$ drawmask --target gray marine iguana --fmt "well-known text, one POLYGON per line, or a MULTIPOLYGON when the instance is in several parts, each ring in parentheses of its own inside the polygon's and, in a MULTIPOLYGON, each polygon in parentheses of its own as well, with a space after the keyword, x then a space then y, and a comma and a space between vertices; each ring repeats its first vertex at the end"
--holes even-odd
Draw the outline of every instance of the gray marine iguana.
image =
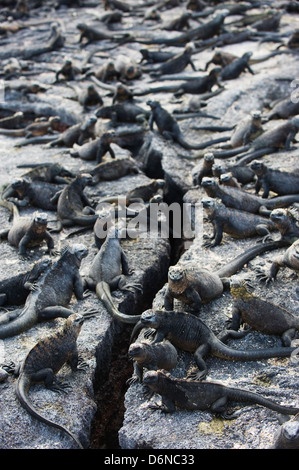
POLYGON ((56 194, 61 188, 59 185, 42 181, 33 181, 24 176, 20 178, 15 179, 5 191, 3 192, 1 197, 6 199, 19 207, 33 206, 45 210, 56 211, 56 204, 52 200, 56 194))
POLYGON ((129 358, 134 361, 134 371, 132 377, 126 381, 130 384, 138 382, 142 382, 143 373, 144 369, 152 370, 156 370, 160 369, 169 370, 175 367, 177 363, 177 358, 178 356, 176 348, 167 340, 153 344, 144 340, 138 340, 129 346, 128 353, 129 358))
POLYGON ((230 284, 230 290, 233 300, 232 318, 229 324, 229 329, 238 331, 241 324, 246 324, 255 330, 262 332, 264 334, 281 336, 282 341, 284 346, 291 346, 291 342, 299 329, 299 317, 293 314, 286 309, 278 305, 262 299, 251 292, 246 285, 246 281, 232 280, 230 284))
MULTIPOLYGON (((17 168, 32 168, 21 176, 32 181, 44 181, 48 183, 61 184, 66 184, 70 181, 64 178, 74 178, 75 176, 72 172, 63 167, 60 163, 41 163, 23 164, 17 165, 17 168)), ((2 193, 2 197, 7 198, 6 193, 2 193)), ((8 189, 7 187, 5 191, 8 189)))
POLYGON ((175 411, 177 407, 181 409, 194 410, 208 410, 224 419, 235 419, 240 414, 237 412, 228 412, 227 409, 229 402, 239 402, 260 405, 282 414, 290 415, 294 415, 298 412, 298 408, 284 405, 280 405, 254 392, 238 388, 228 387, 220 383, 208 381, 193 381, 171 377, 169 373, 165 373, 161 370, 157 371, 149 371, 144 374, 143 383, 155 393, 161 394, 162 400, 162 404, 152 403, 148 408, 160 410, 165 413, 171 413, 175 411))
POLYGON ((197 266, 181 266, 178 264, 170 267, 168 271, 168 282, 164 298, 164 308, 167 310, 173 310, 174 298, 188 305, 198 314, 202 303, 208 302, 220 296, 229 283, 227 278, 235 274, 246 264, 255 257, 267 251, 270 251, 285 245, 283 241, 279 240, 274 242, 268 242, 254 246, 245 251, 218 270, 211 271, 206 268, 197 266))
POLYGON ((119 321, 127 323, 136 323, 139 319, 141 315, 128 315, 119 311, 115 305, 110 292, 117 289, 124 291, 129 291, 134 292, 134 289, 142 290, 140 284, 127 281, 127 276, 131 274, 126 256, 121 246, 120 239, 120 231, 113 225, 109 230, 106 238, 94 259, 90 267, 88 275, 84 277, 84 281, 85 287, 95 291, 98 297, 103 303, 111 316, 119 321))
POLYGON ((214 198, 218 198, 228 207, 253 213, 257 213, 269 215, 272 210, 279 207, 286 207, 295 202, 299 202, 299 194, 287 195, 274 197, 269 199, 265 199, 242 189, 238 188, 224 186, 219 184, 216 178, 204 177, 202 180, 201 185, 204 189, 209 197, 214 198))
POLYGON ((283 423, 280 428, 275 437, 275 441, 273 447, 275 449, 299 449, 299 414, 298 414, 288 421, 283 423))
POLYGON ((46 213, 36 211, 31 217, 20 216, 17 206, 8 201, 0 199, 0 204, 12 211, 13 217, 12 226, 8 229, 2 230, 0 233, 0 238, 7 238, 9 244, 17 247, 20 255, 25 256, 28 248, 41 245, 43 241, 46 241, 49 254, 56 254, 54 247, 54 240, 47 229, 48 217, 46 213))
POLYGON ((264 241, 269 237, 270 232, 277 229, 273 221, 270 219, 257 214, 226 207, 223 203, 213 199, 203 198, 202 203, 209 220, 213 226, 213 233, 212 240, 205 243, 204 247, 213 247, 218 245, 221 243, 224 232, 234 238, 242 238, 253 237, 258 235, 263 236, 264 241))
POLYGON ((288 268, 298 273, 299 271, 299 239, 295 240, 286 250, 283 254, 274 259, 270 268, 270 271, 268 275, 260 271, 258 272, 257 277, 259 277, 261 281, 266 283, 267 286, 271 282, 275 281, 278 273, 281 268, 288 268))
MULTIPOLYGON (((66 320, 63 326, 53 333, 38 341, 34 347, 30 349, 25 358, 20 365, 14 368, 14 372, 18 377, 16 385, 16 395, 22 406, 29 414, 39 421, 62 431, 71 437, 82 450, 83 446, 78 438, 68 429, 64 426, 52 421, 41 414, 32 402, 28 394, 30 389, 33 384, 43 382, 46 388, 58 393, 66 393, 70 387, 67 383, 63 383, 57 380, 55 376, 64 364, 68 364, 73 372, 86 369, 86 364, 78 358, 77 339, 81 330, 84 321, 84 317, 77 313, 72 313, 66 320)), ((5 369, 12 373, 13 365, 4 366, 5 369)))
POLYGON ((254 361, 276 357, 290 357, 296 347, 276 347, 265 349, 256 349, 248 350, 234 349, 226 345, 223 341, 232 338, 242 337, 243 333, 229 330, 218 338, 209 327, 196 316, 182 311, 169 311, 149 309, 142 313, 140 319, 132 331, 130 343, 132 343, 141 330, 145 328, 150 328, 149 335, 153 334, 152 329, 156 330, 154 334, 153 345, 166 339, 169 340, 174 346, 180 349, 194 354, 194 358, 198 369, 189 375, 199 380, 204 378, 208 372, 204 357, 209 354, 223 359, 234 361, 254 361))
POLYGON ((296 174, 294 171, 289 172, 278 169, 273 169, 264 163, 254 160, 250 165, 250 167, 255 173, 257 180, 256 179, 255 190, 257 195, 262 187, 263 191, 262 198, 268 198, 270 190, 271 191, 279 195, 299 194, 299 173, 296 174))
POLYGON ((89 174, 83 173, 79 175, 61 191, 56 193, 52 202, 57 201, 57 215, 59 220, 58 227, 52 231, 60 231, 64 227, 75 225, 88 226, 93 226, 98 217, 95 213, 90 202, 84 193, 84 188, 88 185, 92 183, 92 176, 89 174))
MULTIPOLYGON (((7 313, 2 315, 0 329, 0 339, 15 336, 26 331, 39 322, 53 319, 57 317, 67 318, 74 312, 67 307, 74 293, 78 300, 83 300, 83 285, 79 270, 83 258, 87 256, 88 250, 84 245, 80 244, 65 247, 60 257, 55 263, 47 268, 35 284, 33 289, 28 296, 24 307, 7 313), (3 320, 4 315, 7 317, 3 320)), ((92 313, 87 311, 85 315, 92 313)))

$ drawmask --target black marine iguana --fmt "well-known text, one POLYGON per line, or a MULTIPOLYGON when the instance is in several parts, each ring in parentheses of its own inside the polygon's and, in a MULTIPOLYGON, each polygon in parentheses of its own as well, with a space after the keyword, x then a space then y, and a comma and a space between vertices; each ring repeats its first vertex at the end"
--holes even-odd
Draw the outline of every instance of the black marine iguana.
MULTIPOLYGON (((62 425, 54 422, 42 415, 34 405, 28 395, 29 390, 33 384, 43 382, 46 388, 55 392, 59 392, 67 393, 68 384, 59 382, 55 377, 64 364, 68 364, 71 368, 73 372, 86 369, 86 364, 78 358, 77 342, 76 342, 84 321, 84 317, 77 313, 73 313, 67 319, 62 327, 54 333, 38 341, 36 345, 29 351, 21 364, 15 368, 14 374, 18 376, 16 387, 16 394, 23 408, 32 416, 39 421, 66 433, 75 441, 79 448, 84 448, 79 440, 72 432, 62 425)), ((10 372, 13 366, 8 366, 10 372)))
POLYGON ((297 239, 292 245, 287 248, 284 254, 281 255, 274 259, 271 266, 269 276, 261 272, 257 274, 261 281, 268 284, 276 279, 278 272, 281 268, 288 268, 298 273, 299 271, 299 240, 297 239))
POLYGON ((142 313, 139 321, 134 327, 131 337, 131 343, 143 328, 150 328, 150 334, 152 334, 152 329, 156 330, 153 344, 160 342, 165 339, 169 340, 174 346, 180 349, 194 354, 194 358, 199 369, 189 375, 201 381, 207 374, 207 367, 203 357, 210 354, 214 356, 233 361, 253 361, 276 357, 289 357, 295 349, 294 347, 276 347, 265 349, 242 350, 238 349, 234 349, 224 344, 223 340, 240 337, 244 333, 229 330, 219 339, 206 324, 197 317, 189 313, 181 311, 173 311, 155 310, 149 309, 142 313))
POLYGON ((150 404, 148 408, 161 410, 166 413, 171 413, 175 411, 176 407, 189 410, 208 410, 224 419, 233 419, 238 416, 239 412, 228 412, 227 409, 228 402, 239 402, 251 404, 257 404, 265 407, 282 414, 294 415, 298 412, 298 408, 278 404, 254 392, 242 389, 229 387, 216 382, 206 381, 192 381, 184 379, 174 378, 162 371, 149 371, 144 374, 143 383, 154 392, 162 396, 162 404, 150 404))
POLYGON ((249 291, 245 281, 232 280, 230 284, 230 290, 233 300, 232 318, 229 324, 229 329, 238 331, 242 322, 254 329, 268 335, 276 335, 281 336, 282 340, 284 346, 291 346, 291 342, 299 329, 299 317, 293 314, 283 307, 262 299, 249 291))
POLYGON ((257 195, 262 187, 263 191, 262 198, 268 198, 270 190, 271 191, 279 195, 299 194, 299 173, 296 174, 294 171, 290 172, 285 171, 278 169, 273 169, 267 166, 265 163, 255 160, 251 163, 250 167, 255 173, 257 178, 255 186, 256 195, 257 195))
MULTIPOLYGON (((74 312, 67 307, 74 293, 78 300, 83 299, 83 285, 79 270, 83 258, 87 256, 88 250, 83 244, 75 244, 65 248, 57 262, 47 268, 35 284, 26 301, 24 308, 13 311, 2 315, 2 319, 6 314, 7 323, 3 321, 0 327, 0 338, 3 339, 9 337, 14 336, 26 331, 40 321, 50 320, 59 317, 66 318, 74 312)), ((93 312, 86 312, 86 314, 93 312)))
POLYGON ((33 181, 24 176, 24 177, 15 179, 10 185, 2 194, 2 198, 5 198, 17 206, 22 207, 33 206, 45 210, 56 211, 56 205, 52 201, 55 195, 61 188, 59 185, 42 181, 33 181))
POLYGON ((147 103, 151 109, 151 114, 149 120, 149 126, 152 131, 153 127, 155 121, 159 131, 166 139, 171 140, 176 142, 184 148, 189 150, 194 149, 202 149, 206 147, 215 143, 221 142, 224 140, 221 138, 206 142, 198 144, 192 144, 187 142, 184 137, 176 120, 167 110, 163 108, 159 102, 155 101, 147 101, 147 103))

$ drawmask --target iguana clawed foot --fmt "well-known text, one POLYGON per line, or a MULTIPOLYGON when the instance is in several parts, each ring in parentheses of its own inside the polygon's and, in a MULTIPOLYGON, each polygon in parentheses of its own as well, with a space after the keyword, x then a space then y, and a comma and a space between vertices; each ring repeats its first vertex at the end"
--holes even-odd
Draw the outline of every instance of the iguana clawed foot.
POLYGON ((257 269, 257 271, 256 276, 260 282, 264 282, 267 286, 268 285, 275 280, 274 279, 274 278, 268 275, 263 271, 261 269, 257 269))
POLYGON ((72 388, 67 382, 61 382, 56 380, 55 382, 54 382, 50 385, 47 388, 55 392, 56 393, 62 394, 65 393, 65 394, 69 392, 72 388))
POLYGON ((207 371, 205 370, 200 371, 199 369, 195 368, 194 367, 187 375, 187 379, 199 381, 202 380, 204 380, 207 374, 207 371))

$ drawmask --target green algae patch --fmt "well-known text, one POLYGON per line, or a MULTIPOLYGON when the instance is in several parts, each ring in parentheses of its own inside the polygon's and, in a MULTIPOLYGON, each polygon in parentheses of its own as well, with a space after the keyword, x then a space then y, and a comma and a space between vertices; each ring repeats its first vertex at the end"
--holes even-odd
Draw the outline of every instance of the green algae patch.
POLYGON ((200 422, 198 425, 198 431, 202 434, 219 434, 223 433, 225 427, 229 426, 232 423, 222 419, 214 417, 210 422, 200 422))

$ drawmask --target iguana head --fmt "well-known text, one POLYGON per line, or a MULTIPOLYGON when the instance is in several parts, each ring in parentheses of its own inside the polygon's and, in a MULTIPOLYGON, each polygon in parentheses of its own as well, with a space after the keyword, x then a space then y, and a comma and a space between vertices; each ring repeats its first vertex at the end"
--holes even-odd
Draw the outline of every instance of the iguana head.
POLYGON ((169 373, 163 370, 157 370, 159 371, 150 370, 152 371, 147 371, 143 376, 143 381, 142 379, 143 384, 144 384, 152 389, 152 390, 157 391, 159 390, 159 383, 161 383, 161 381, 166 379, 166 380, 170 377, 169 373))
POLYGON ((178 294, 180 294, 184 292, 188 286, 188 281, 185 268, 181 266, 176 265, 169 268, 168 275, 168 282, 169 286, 172 290, 178 294))
POLYGON ((34 228, 34 232, 37 233, 42 233, 46 231, 47 227, 48 219, 48 215, 45 213, 36 211, 33 215, 33 219, 32 221, 34 228))
POLYGON ((64 330, 67 331, 70 329, 72 329, 76 337, 78 336, 81 330, 82 326, 84 322, 84 316, 79 313, 76 312, 76 313, 70 315, 67 319, 64 326, 64 330))
POLYGON ((250 167, 255 173, 258 176, 262 175, 265 171, 266 170, 266 166, 261 162, 257 161, 259 160, 254 160, 250 165, 250 167))
POLYGON ((249 292, 247 288, 246 282, 245 280, 241 280, 231 279, 230 284, 230 292, 234 299, 243 299, 241 300, 249 299, 254 297, 254 295, 249 292))
POLYGON ((216 178, 207 177, 203 177, 202 180, 201 185, 207 193, 209 196, 213 197, 218 186, 218 183, 216 178))
POLYGON ((70 252, 71 253, 80 261, 85 257, 86 257, 88 253, 88 249, 85 245, 81 244, 77 243, 79 244, 74 244, 69 247, 68 248, 70 252))
POLYGON ((147 310, 141 314, 140 319, 140 323, 145 326, 147 326, 153 328, 157 328, 159 327, 159 323, 158 318, 155 311, 151 309, 149 309, 147 310))
POLYGON ((128 356, 133 359, 138 360, 145 360, 147 357, 147 344, 143 342, 137 342, 139 343, 134 343, 130 345, 128 352, 128 356))
POLYGON ((208 215, 213 215, 214 212, 217 206, 217 202, 215 199, 209 198, 203 198, 201 202, 202 202, 202 205, 208 215))

